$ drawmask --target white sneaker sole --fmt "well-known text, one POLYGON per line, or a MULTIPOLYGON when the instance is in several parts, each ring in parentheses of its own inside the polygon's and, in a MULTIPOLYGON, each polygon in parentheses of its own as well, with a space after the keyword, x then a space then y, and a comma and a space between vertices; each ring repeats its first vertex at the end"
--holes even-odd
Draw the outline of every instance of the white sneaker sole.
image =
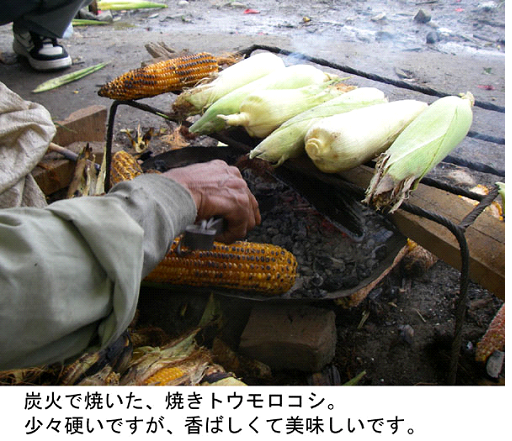
POLYGON ((19 42, 15 39, 13 42, 13 49, 15 53, 26 58, 31 66, 36 70, 41 71, 46 71, 63 69, 72 66, 72 61, 70 56, 62 58, 58 58, 51 60, 42 60, 34 59, 19 42))

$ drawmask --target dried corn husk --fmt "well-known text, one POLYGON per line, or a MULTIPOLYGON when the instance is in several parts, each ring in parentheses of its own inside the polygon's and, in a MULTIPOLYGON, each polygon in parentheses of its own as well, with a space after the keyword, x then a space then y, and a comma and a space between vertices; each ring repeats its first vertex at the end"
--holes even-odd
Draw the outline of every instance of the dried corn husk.
POLYGON ((285 122, 255 147, 250 153, 250 159, 257 158, 273 163, 276 167, 279 166, 288 159, 297 157, 304 153, 304 138, 309 128, 316 122, 323 118, 343 113, 362 107, 366 107, 374 104, 383 103, 387 101, 383 92, 375 88, 368 87, 364 87, 347 91, 347 92, 324 103, 303 112, 290 119, 285 122))
POLYGON ((229 126, 243 126, 251 137, 265 138, 283 123, 293 117, 302 112, 332 99, 345 93, 329 83, 321 83, 293 89, 265 90, 258 90, 248 95, 241 104, 238 113, 227 115, 218 114, 219 118, 224 119, 229 126))
POLYGON ((111 365, 107 365, 95 374, 87 377, 80 381, 77 385, 82 386, 114 386, 119 384, 120 374, 114 371, 111 365))
POLYGON ((402 100, 389 103, 377 104, 324 118, 311 126, 305 137, 305 149, 308 155, 319 169, 327 173, 334 173, 350 169, 362 164, 375 157, 389 147, 406 126, 427 107, 426 103, 414 100, 402 100))
POLYGON ((444 97, 435 101, 410 124, 400 135, 389 149, 379 158, 374 175, 366 192, 365 203, 371 203, 378 209, 382 209, 391 212, 395 211, 412 190, 416 188, 420 180, 450 153, 466 136, 472 124, 472 107, 474 103, 473 95, 469 92, 461 97, 453 96, 444 97))
POLYGON ((201 113, 213 103, 228 93, 279 69, 285 69, 284 61, 276 55, 268 52, 256 54, 237 63, 229 67, 218 73, 217 77, 210 82, 201 84, 182 92, 176 99, 173 104, 173 111, 182 117, 201 113))
POLYGON ((197 345, 195 339, 198 330, 196 330, 181 338, 171 342, 163 347, 141 347, 134 350, 134 355, 127 371, 122 377, 120 381, 120 385, 141 385, 149 378, 161 369, 175 365, 187 359, 193 352, 197 350, 197 345))
POLYGON ((105 381, 111 372, 118 373, 123 373, 127 368, 132 357, 133 349, 128 333, 123 333, 118 339, 109 346, 99 351, 91 353, 85 353, 72 363, 64 367, 57 382, 62 385, 73 385, 78 384, 88 377, 95 376, 96 380, 104 379, 105 381))
POLYGON ((212 104, 201 117, 189 129, 190 132, 198 134, 207 134, 222 130, 226 126, 226 122, 222 119, 218 117, 219 114, 228 115, 239 112, 240 106, 244 99, 251 93, 257 90, 270 89, 292 89, 314 84, 320 84, 336 78, 336 76, 328 74, 313 66, 300 64, 287 67, 273 72, 232 91, 212 104))

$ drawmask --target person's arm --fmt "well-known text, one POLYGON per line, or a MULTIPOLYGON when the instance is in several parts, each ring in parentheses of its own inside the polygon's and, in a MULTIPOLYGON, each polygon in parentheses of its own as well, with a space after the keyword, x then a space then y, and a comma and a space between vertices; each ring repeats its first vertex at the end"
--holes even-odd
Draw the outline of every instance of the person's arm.
POLYGON ((44 209, 24 208, 0 210, 0 369, 27 367, 67 360, 87 350, 96 350, 109 344, 125 330, 134 316, 142 277, 154 267, 165 253, 172 239, 196 218, 196 206, 188 191, 180 185, 161 176, 147 175, 113 188, 107 197, 85 197, 55 202, 44 209))
POLYGON ((247 231, 260 222, 258 205, 238 170, 221 161, 212 161, 169 171, 161 175, 148 174, 114 186, 108 195, 101 197, 84 197, 59 201, 43 209, 23 208, 0 210, 0 370, 33 366, 68 360, 84 352, 103 348, 113 341, 127 328, 135 313, 141 281, 163 258, 173 239, 194 221, 216 215, 223 216, 229 223, 223 239, 227 242, 244 237, 247 231))
POLYGON ((144 232, 143 248, 144 252, 144 263, 142 273, 142 277, 146 276, 163 258, 174 238, 184 231, 186 226, 193 223, 197 216, 197 207, 189 191, 180 184, 163 176, 151 173, 143 175, 132 181, 121 182, 114 187, 106 197, 114 199, 120 203, 122 207, 142 228, 144 232))

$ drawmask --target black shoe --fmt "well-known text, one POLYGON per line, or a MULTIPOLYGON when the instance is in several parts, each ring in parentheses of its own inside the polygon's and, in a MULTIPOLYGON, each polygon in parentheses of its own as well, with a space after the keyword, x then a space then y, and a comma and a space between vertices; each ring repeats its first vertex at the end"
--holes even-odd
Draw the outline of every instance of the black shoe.
POLYGON ((27 58, 31 66, 35 69, 41 71, 57 70, 66 68, 72 66, 72 61, 64 47, 58 44, 56 38, 43 37, 32 32, 14 33, 13 50, 17 54, 27 58))

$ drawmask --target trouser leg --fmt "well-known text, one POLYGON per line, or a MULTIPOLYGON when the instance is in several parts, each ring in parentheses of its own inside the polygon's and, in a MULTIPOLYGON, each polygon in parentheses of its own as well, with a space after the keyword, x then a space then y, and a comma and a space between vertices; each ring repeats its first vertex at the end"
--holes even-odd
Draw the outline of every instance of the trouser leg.
MULTIPOLYGON (((38 0, 39 6, 24 14, 12 19, 14 32, 31 31, 43 36, 55 38, 61 38, 78 11, 92 2, 92 0, 38 0)), ((32 5, 34 0, 29 0, 32 5)))
POLYGON ((38 8, 41 4, 41 0, 29 0, 17 1, 11 0, 6 2, 2 2, 1 6, 0 15, 0 25, 4 25, 13 22, 18 18, 38 8))

